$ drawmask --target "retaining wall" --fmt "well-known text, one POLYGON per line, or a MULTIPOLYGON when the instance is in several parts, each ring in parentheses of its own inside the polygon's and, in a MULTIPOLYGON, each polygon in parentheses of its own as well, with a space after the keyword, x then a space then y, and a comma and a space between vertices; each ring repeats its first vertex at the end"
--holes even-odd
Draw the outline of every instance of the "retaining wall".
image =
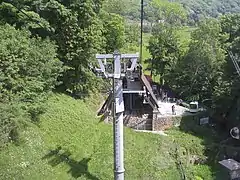
POLYGON ((163 117, 158 114, 158 112, 154 112, 153 116, 152 129, 154 131, 162 131, 166 130, 175 126, 176 127, 181 125, 181 122, 185 117, 192 118, 190 117, 194 118, 194 116, 169 116, 163 117))
MULTIPOLYGON (((125 113, 124 118, 124 126, 135 129, 140 130, 152 130, 152 114, 140 114, 135 111, 134 111, 130 113, 129 112, 125 113)), ((104 122, 110 123, 114 122, 113 121, 111 116, 108 116, 106 121, 104 122)))

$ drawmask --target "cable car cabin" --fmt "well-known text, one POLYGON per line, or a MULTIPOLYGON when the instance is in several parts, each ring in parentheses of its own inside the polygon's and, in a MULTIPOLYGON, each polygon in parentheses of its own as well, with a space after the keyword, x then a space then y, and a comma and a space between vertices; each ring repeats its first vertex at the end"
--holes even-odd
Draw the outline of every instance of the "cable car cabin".
POLYGON ((198 102, 191 102, 189 105, 189 112, 193 113, 197 113, 199 110, 198 102))

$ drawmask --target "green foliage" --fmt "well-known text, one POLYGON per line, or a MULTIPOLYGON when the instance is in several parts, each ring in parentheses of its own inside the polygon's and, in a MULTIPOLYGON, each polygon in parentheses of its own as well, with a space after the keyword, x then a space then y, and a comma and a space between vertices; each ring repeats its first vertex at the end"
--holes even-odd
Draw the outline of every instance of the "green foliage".
MULTIPOLYGON (((185 45, 180 47, 181 57, 180 55, 176 65, 171 67, 169 71, 165 76, 168 85, 177 92, 180 97, 189 100, 196 100, 211 99, 214 111, 220 114, 225 113, 229 124, 238 122, 239 107, 239 79, 231 59, 228 54, 230 50, 233 54, 239 57, 239 41, 240 31, 239 14, 233 14, 231 15, 226 15, 220 18, 220 20, 209 19, 202 21, 194 31, 192 31, 190 41, 185 43, 182 39, 180 43, 185 45)), ((183 36, 183 32, 178 32, 179 34, 183 36)))
POLYGON ((168 73, 170 69, 168 68, 173 68, 173 67, 176 63, 177 59, 179 58, 180 52, 178 41, 175 30, 173 27, 167 25, 161 24, 157 24, 153 29, 152 37, 150 39, 148 48, 151 55, 152 55, 152 59, 149 59, 152 70, 155 75, 159 74, 161 78, 160 77, 162 85, 164 82, 164 75, 168 73))
MULTIPOLYGON (((64 179, 87 179, 94 177, 100 179, 113 179, 113 146, 112 125, 108 125, 100 123, 95 118, 95 112, 92 106, 92 100, 88 99, 84 102, 83 100, 75 100, 65 95, 53 95, 46 104, 48 108, 46 114, 42 115, 39 127, 33 126, 28 127, 22 134, 23 143, 17 146, 10 145, 0 152, 0 174, 2 179, 64 179)), ((172 130, 168 132, 168 136, 161 136, 156 134, 135 132, 130 129, 124 129, 124 140, 125 154, 124 158, 125 166, 125 178, 130 180, 139 179, 163 179, 170 180, 174 179, 178 180, 182 179, 176 165, 176 160, 173 155, 176 144, 182 150, 186 147, 189 153, 185 154, 180 153, 181 159, 185 158, 183 165, 189 179, 193 176, 201 176, 204 171, 206 179, 212 179, 212 174, 207 165, 202 165, 201 169, 196 165, 188 163, 189 157, 194 156, 204 156, 204 147, 201 139, 186 133, 181 132, 177 130, 172 130)), ((93 99, 98 99, 94 96, 93 99)))
MULTIPOLYGON (((188 23, 190 25, 194 25, 198 22, 202 20, 206 17, 213 17, 215 18, 225 14, 234 13, 239 13, 240 9, 240 4, 239 6, 238 0, 227 0, 229 1, 223 0, 173 0, 169 1, 165 0, 144 0, 144 17, 145 21, 152 23, 158 20, 169 19, 169 22, 178 22, 185 23, 187 15, 188 23)), ((121 15, 130 20, 139 21, 140 17, 140 0, 107 0, 104 4, 104 8, 107 12, 116 13, 121 15)))
POLYGON ((186 50, 187 52, 189 48, 189 44, 191 40, 191 34, 195 29, 195 27, 187 26, 183 26, 177 30, 177 35, 179 38, 179 42, 182 55, 184 55, 185 52, 186 54, 186 50))
POLYGON ((223 0, 174 0, 174 2, 176 2, 181 3, 188 12, 189 13, 189 17, 190 23, 194 23, 197 22, 205 17, 213 17, 215 18, 225 14, 232 13, 238 13, 240 10, 239 0, 227 0, 229 1, 223 0))
POLYGON ((101 19, 102 19, 104 30, 103 35, 105 38, 106 39, 105 46, 106 53, 112 53, 116 50, 118 50, 122 48, 124 44, 124 34, 125 30, 124 23, 124 19, 119 15, 113 13, 109 13, 103 12, 102 15, 101 19))
POLYGON ((186 20, 187 15, 185 10, 182 6, 181 4, 174 2, 170 2, 166 0, 162 1, 157 0, 153 0, 151 3, 151 5, 153 8, 155 13, 153 15, 155 19, 155 21, 162 20, 170 24, 182 24, 180 23, 185 21, 183 20, 186 20))
POLYGON ((10 3, 10 1, 6 1, 2 0, 0 6, 0 15, 1 21, 5 23, 14 24, 16 28, 26 27, 27 28, 34 32, 35 30, 36 32, 39 28, 43 29, 42 32, 43 33, 48 33, 48 31, 51 31, 49 24, 45 19, 41 18, 39 14, 30 9, 27 4, 30 3, 26 0, 20 1, 14 1, 10 3))
POLYGON ((0 74, 1 80, 1 102, 7 102, 16 99, 19 101, 30 103, 39 102, 40 99, 44 98, 46 93, 50 91, 57 83, 56 80, 60 72, 61 68, 61 64, 56 57, 56 46, 48 40, 42 40, 39 38, 34 38, 30 39, 30 35, 29 32, 25 31, 16 30, 12 27, 8 25, 0 26, 1 38, 0 37, 1 45, 0 52, 1 66, 1 70, 0 74))
POLYGON ((39 12, 50 24, 55 30, 55 34, 50 38, 57 42, 58 47, 58 56, 60 60, 64 62, 65 70, 66 68, 63 78, 62 77, 64 89, 75 95, 83 96, 95 87, 94 77, 89 68, 89 64, 95 60, 93 55, 95 54, 102 44, 101 31, 101 23, 97 17, 97 13, 99 12, 99 2, 87 1, 83 3, 77 1, 75 2, 70 1, 66 4, 55 1, 51 1, 44 4, 38 4, 39 7, 43 6, 42 10, 39 12))
POLYGON ((234 14, 230 15, 226 15, 221 17, 221 25, 223 33, 225 33, 229 34, 229 38, 224 42, 228 44, 229 50, 231 50, 235 55, 235 53, 239 53, 240 47, 239 45, 240 41, 240 37, 239 39, 240 33, 240 14, 234 14))
POLYGON ((26 116, 23 113, 19 105, 7 103, 0 103, 0 150, 9 142, 15 142, 19 141, 19 132, 20 134, 19 128, 21 128, 24 124, 22 123, 26 120, 26 116))
MULTIPOLYGON (((239 118, 239 100, 238 102, 239 96, 238 97, 240 85, 238 75, 231 59, 229 56, 226 56, 226 64, 224 68, 224 73, 222 76, 223 81, 221 85, 219 85, 214 94, 214 99, 218 105, 217 107, 216 107, 219 112, 224 112, 227 116, 229 126, 230 125, 238 124, 239 118)), ((230 15, 227 15, 222 17, 220 22, 221 24, 222 30, 222 34, 227 34, 227 39, 224 40, 223 43, 226 50, 231 52, 235 55, 233 56, 239 57, 240 27, 239 14, 234 14, 230 15)))
POLYGON ((139 25, 135 24, 134 24, 128 23, 130 24, 126 24, 125 27, 125 39, 126 43, 132 44, 134 45, 138 45, 139 39, 139 33, 140 35, 139 27, 140 29, 139 25))
MULTIPOLYGON (((160 20, 164 21, 171 24, 178 23, 184 23, 186 20, 187 15, 186 11, 180 3, 174 2, 170 2, 166 0, 162 1, 156 0, 153 1, 149 0, 144 0, 144 19, 147 24, 144 24, 143 28, 144 32, 150 32, 152 28, 152 24, 157 22, 160 20)), ((140 12, 140 1, 138 0, 106 0, 103 5, 103 9, 107 12, 112 13, 116 13, 122 16, 126 19, 132 23, 135 23, 140 20, 141 13, 140 12)))
POLYGON ((61 88, 75 95, 81 96, 85 96, 90 90, 94 89, 96 84, 95 77, 90 70, 89 65, 95 61, 94 54, 98 51, 100 51, 103 44, 102 31, 102 23, 98 17, 99 11, 100 11, 101 1, 86 1, 82 2, 78 1, 59 1, 55 0, 47 1, 29 1, 13 1, 9 4, 7 0, 1 4, 0 13, 2 21, 12 24, 16 24, 18 28, 26 27, 30 29, 33 35, 44 37, 48 36, 51 40, 55 41, 58 47, 57 52, 57 57, 64 63, 64 73, 60 80, 63 81, 61 88), (16 9, 20 9, 22 11, 17 11, 16 9), (34 26, 30 26, 29 24, 34 24, 34 26))
POLYGON ((0 76, 1 81, 0 86, 0 102, 8 108, 4 110, 4 120, 3 124, 6 124, 7 128, 2 125, 6 138, 18 125, 17 115, 13 117, 8 116, 8 112, 13 110, 12 104, 15 103, 19 106, 13 107, 24 114, 24 118, 30 117, 31 119, 38 120, 38 114, 44 111, 44 107, 41 103, 45 101, 49 92, 57 85, 59 89, 69 92, 78 97, 85 97, 90 91, 101 87, 99 82, 90 69, 90 65, 96 62, 94 54, 103 51, 110 52, 123 46, 124 40, 124 25, 123 18, 115 14, 108 14, 101 19, 98 16, 100 12, 101 1, 87 1, 83 2, 77 1, 59 1, 55 0, 47 1, 31 1, 27 0, 19 1, 7 1, 1 1, 0 8, 0 15, 2 24, 8 23, 15 26, 16 30, 8 26, 4 26, 0 27, 1 35, 0 65, 1 69, 0 76), (58 59, 62 61, 64 68, 60 68, 61 64, 58 59), (58 76, 62 72, 62 76, 58 76), (52 43, 54 41, 56 45, 52 43))
POLYGON ((128 7, 129 9, 129 5, 126 0, 105 0, 103 4, 103 10, 110 13, 115 13, 121 15, 125 15, 127 10, 128 7))
POLYGON ((105 0, 103 4, 103 7, 104 11, 111 13, 115 13, 125 17, 127 19, 135 20, 140 18, 140 1, 138 0, 105 0))
MULTIPOLYGON (((0 26, 0 99, 1 110, 0 117, 1 124, 0 129, 1 135, 6 137, 16 130, 19 118, 20 120, 22 116, 17 114, 25 112, 35 121, 38 115, 38 114, 42 112, 43 108, 41 104, 46 98, 48 94, 57 84, 57 78, 61 72, 61 63, 56 57, 56 46, 48 40, 43 40, 40 38, 30 38, 30 34, 28 31, 16 30, 15 28, 8 25, 0 26)), ((7 138, 3 138, 4 143, 7 138)))
MULTIPOLYGON (((236 70, 230 57, 226 53, 225 62, 220 71, 222 72, 218 78, 217 84, 214 89, 212 96, 216 110, 216 111, 220 113, 224 113, 231 116, 227 118, 230 124, 238 118, 238 103, 236 103, 238 99, 239 84, 239 80, 237 76, 236 70)), ((226 52, 231 52, 235 55, 239 55, 239 39, 240 33, 239 18, 239 14, 231 14, 233 15, 227 15, 223 16, 220 20, 221 32, 220 41, 222 45, 226 52)))
MULTIPOLYGON (((124 35, 125 33, 124 45, 120 51, 122 52, 135 53, 139 51, 139 39, 140 33, 139 29, 140 29, 139 25, 135 23, 127 23, 126 21, 125 26, 125 30, 124 35)), ((147 42, 146 43, 147 45, 147 42)))
POLYGON ((175 70, 171 74, 168 78, 171 85, 176 91, 184 97, 190 100, 197 100, 207 98, 211 98, 215 89, 223 82, 221 78, 223 73, 223 68, 225 64, 225 51, 221 43, 222 39, 226 39, 226 35, 221 35, 221 27, 219 23, 215 20, 207 20, 202 22, 196 30, 192 32, 188 51, 186 53, 185 57, 179 60, 175 70))

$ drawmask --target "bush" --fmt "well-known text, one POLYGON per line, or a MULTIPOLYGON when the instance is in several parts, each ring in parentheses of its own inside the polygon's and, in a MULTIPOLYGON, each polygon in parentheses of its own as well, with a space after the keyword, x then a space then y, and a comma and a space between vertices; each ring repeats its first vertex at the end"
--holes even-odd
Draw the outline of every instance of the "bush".
POLYGON ((0 137, 5 142, 7 138, 14 130, 16 133, 17 125, 17 120, 20 117, 14 112, 21 111, 20 113, 24 113, 33 119, 37 119, 37 115, 43 111, 42 104, 47 97, 48 93, 52 90, 57 83, 57 78, 61 70, 61 63, 56 57, 56 46, 48 40, 43 40, 39 38, 31 38, 29 31, 17 30, 13 27, 9 25, 2 25, 0 28, 0 105, 0 122, 1 120, 0 129, 0 137), (16 105, 18 110, 15 109, 16 105))
POLYGON ((8 103, 0 103, 0 148, 2 148, 7 142, 12 141, 16 142, 18 139, 20 124, 18 123, 23 123, 24 121, 24 114, 21 110, 18 105, 16 105, 8 103))

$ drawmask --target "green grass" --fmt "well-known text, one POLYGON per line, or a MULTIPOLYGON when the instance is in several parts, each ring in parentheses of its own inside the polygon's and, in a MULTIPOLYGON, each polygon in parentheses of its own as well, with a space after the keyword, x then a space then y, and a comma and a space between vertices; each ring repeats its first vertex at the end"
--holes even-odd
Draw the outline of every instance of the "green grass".
POLYGON ((191 27, 185 26, 178 30, 177 35, 179 38, 179 42, 182 47, 185 51, 188 49, 188 46, 190 42, 191 38, 191 33, 196 29, 195 27, 191 27))
MULTIPOLYGON (((104 180, 113 179, 113 146, 112 125, 101 123, 95 116, 95 110, 99 100, 92 98, 87 101, 79 100, 75 100, 65 95, 55 94, 49 100, 46 104, 47 112, 41 116, 41 120, 40 124, 29 127, 21 134, 21 143, 18 145, 11 144, 5 149, 0 152, 0 179, 42 180, 95 179, 99 179, 104 180)), ((213 179, 210 166, 204 165, 193 165, 189 163, 189 157, 194 155, 204 157, 204 147, 203 139, 175 129, 168 131, 169 137, 160 136, 155 134, 134 132, 132 129, 124 128, 125 138, 124 144, 125 148, 125 155, 124 159, 126 172, 125 176, 127 180, 181 180, 180 172, 177 167, 174 152, 176 145, 180 150, 180 155, 184 166, 184 170, 189 178, 196 179, 200 177, 205 180, 213 179)))

